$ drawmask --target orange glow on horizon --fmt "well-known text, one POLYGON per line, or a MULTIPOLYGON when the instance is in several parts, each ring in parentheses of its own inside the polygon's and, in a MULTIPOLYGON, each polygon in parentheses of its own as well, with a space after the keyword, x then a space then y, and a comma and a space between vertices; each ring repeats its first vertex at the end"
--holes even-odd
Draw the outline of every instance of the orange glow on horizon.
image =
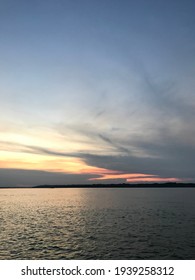
POLYGON ((88 165, 84 160, 80 158, 64 156, 62 157, 57 155, 43 154, 30 153, 29 151, 19 151, 17 146, 12 146, 13 150, 9 150, 10 146, 2 143, 2 147, 4 150, 0 151, 0 158, 3 158, 0 162, 0 168, 21 169, 43 171, 50 172, 54 172, 77 175, 88 175, 93 178, 87 179, 90 181, 100 181, 124 179, 124 182, 132 183, 149 182, 181 182, 181 180, 177 178, 163 178, 157 175, 152 174, 136 173, 123 173, 120 171, 114 170, 93 166, 88 165))
POLYGON ((100 173, 101 177, 89 179, 92 180, 109 180, 120 179, 124 179, 129 183, 149 182, 180 182, 181 180, 177 178, 164 178, 157 176, 159 175, 148 174, 136 173, 133 173, 129 174, 101 174, 100 173))
POLYGON ((141 178, 127 179, 128 184, 129 183, 135 183, 150 182, 155 182, 157 183, 160 182, 158 183, 163 182, 161 183, 166 182, 178 182, 182 181, 177 178, 169 178, 153 177, 143 177, 145 178, 141 178))

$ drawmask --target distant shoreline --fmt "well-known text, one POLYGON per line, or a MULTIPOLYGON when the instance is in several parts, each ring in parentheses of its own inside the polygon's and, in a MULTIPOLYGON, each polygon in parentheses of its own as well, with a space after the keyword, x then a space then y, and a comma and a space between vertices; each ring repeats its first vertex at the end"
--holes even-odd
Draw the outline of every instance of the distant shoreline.
POLYGON ((195 188, 195 183, 153 183, 131 184, 122 183, 120 184, 91 184, 81 185, 77 184, 69 185, 41 185, 29 187, 0 187, 0 189, 32 189, 37 188, 41 189, 55 188, 92 188, 90 189, 97 188, 114 188, 112 189, 121 188, 130 188, 128 189, 135 188, 195 188))

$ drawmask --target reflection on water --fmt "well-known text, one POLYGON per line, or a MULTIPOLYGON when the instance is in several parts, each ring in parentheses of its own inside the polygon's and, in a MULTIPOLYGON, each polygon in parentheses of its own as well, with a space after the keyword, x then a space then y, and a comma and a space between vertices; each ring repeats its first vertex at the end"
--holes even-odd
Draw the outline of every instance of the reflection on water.
POLYGON ((195 189, 9 189, 0 189, 0 259, 195 259, 195 189))

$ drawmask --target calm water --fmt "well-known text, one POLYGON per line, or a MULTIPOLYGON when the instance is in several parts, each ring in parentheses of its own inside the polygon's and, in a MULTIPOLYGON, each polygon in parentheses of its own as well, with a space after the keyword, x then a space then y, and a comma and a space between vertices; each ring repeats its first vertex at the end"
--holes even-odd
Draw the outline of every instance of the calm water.
POLYGON ((9 189, 0 189, 0 259, 195 259, 195 189, 9 189))

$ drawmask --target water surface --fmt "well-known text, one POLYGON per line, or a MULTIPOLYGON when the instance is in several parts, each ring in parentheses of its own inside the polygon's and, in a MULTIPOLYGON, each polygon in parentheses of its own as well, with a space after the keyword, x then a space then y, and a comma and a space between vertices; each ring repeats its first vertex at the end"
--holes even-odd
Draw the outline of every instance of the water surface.
POLYGON ((195 189, 170 189, 164 188, 148 189, 86 189, 0 189, 0 259, 195 259, 195 189))

